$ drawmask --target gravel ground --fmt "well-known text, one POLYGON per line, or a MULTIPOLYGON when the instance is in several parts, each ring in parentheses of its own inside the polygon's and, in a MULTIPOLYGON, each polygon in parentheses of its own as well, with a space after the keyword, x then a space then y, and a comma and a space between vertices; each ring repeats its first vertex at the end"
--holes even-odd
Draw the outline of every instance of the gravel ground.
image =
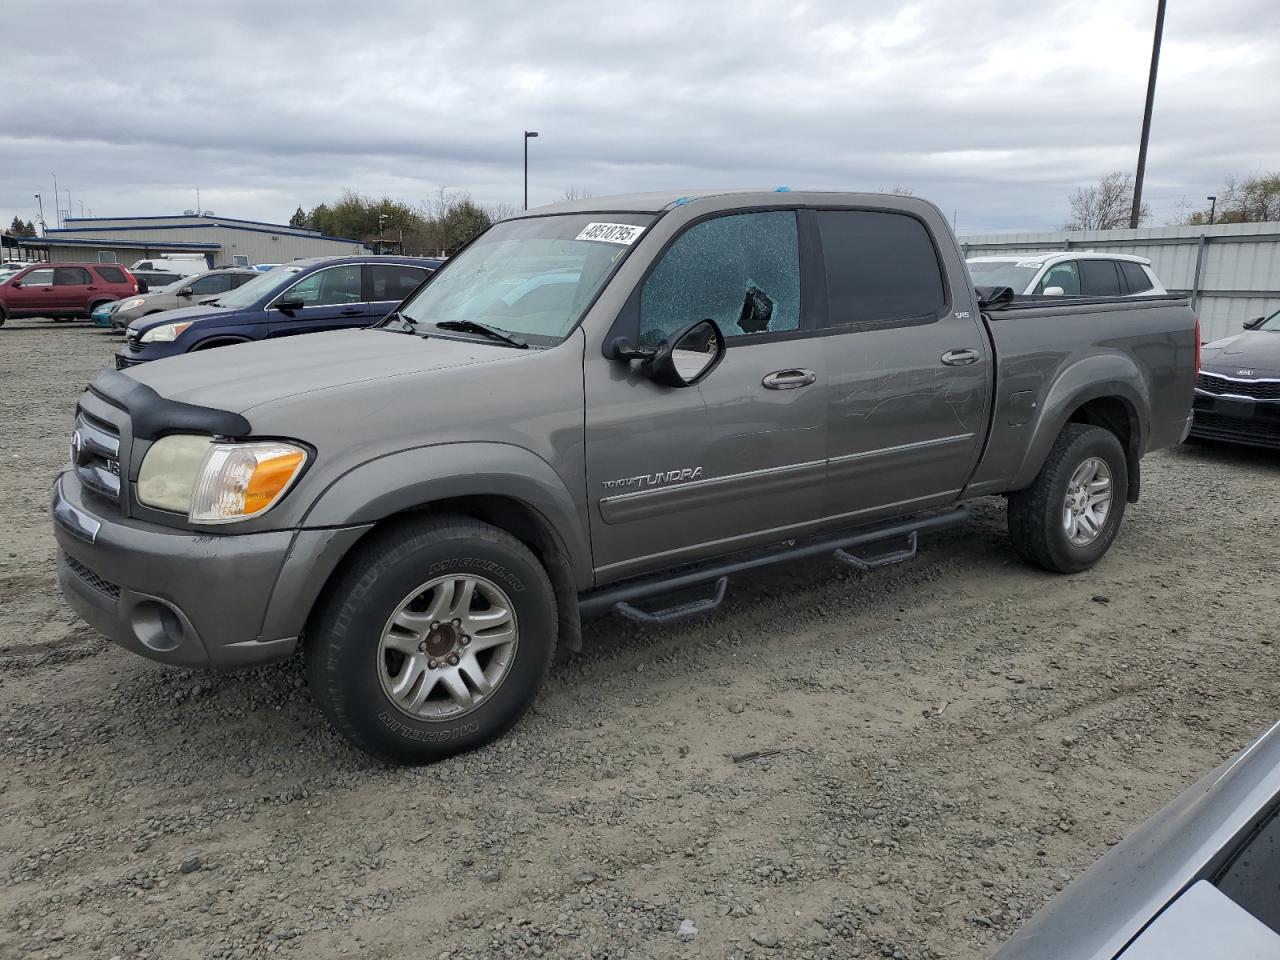
POLYGON ((589 625, 584 654, 557 668, 530 716, 500 744, 426 769, 386 769, 355 753, 332 735, 306 692, 298 661, 226 676, 164 669, 109 645, 62 606, 53 571, 55 550, 46 515, 49 483, 63 460, 76 397, 117 341, 86 325, 17 320, 0 329, 0 415, 4 426, 0 542, 0 957, 192 958, 297 957, 983 958, 1072 876, 1275 717, 1280 678, 1274 648, 1280 456, 1221 447, 1185 446, 1147 459, 1143 501, 1130 509, 1116 547, 1096 570, 1068 579, 1022 565, 1006 543, 1002 502, 981 502, 969 527, 928 538, 918 560, 863 576, 823 561, 733 582, 726 613, 681 626, 649 631, 611 617, 589 625))

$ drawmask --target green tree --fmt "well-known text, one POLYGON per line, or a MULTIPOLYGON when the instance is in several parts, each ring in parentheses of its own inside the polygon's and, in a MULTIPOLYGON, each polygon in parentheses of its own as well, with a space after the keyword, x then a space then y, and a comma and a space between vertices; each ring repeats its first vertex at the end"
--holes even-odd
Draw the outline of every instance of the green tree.
MULTIPOLYGON (((1280 220, 1280 172, 1267 172, 1242 179, 1227 177, 1223 188, 1218 192, 1214 223, 1232 223, 1263 222, 1280 220)), ((1178 222, 1185 225, 1207 225, 1210 221, 1211 207, 1191 213, 1178 222)))
POLYGON ((18 237, 32 237, 36 236, 36 232, 34 224, 29 221, 24 221, 19 217, 15 215, 11 224, 7 232, 13 236, 18 237))
POLYGON ((472 238, 492 225, 492 220, 487 212, 467 196, 463 196, 449 208, 441 218, 438 225, 443 249, 447 254, 451 254, 472 238))
POLYGON ((289 221, 289 225, 298 228, 304 228, 308 225, 307 216, 303 208, 299 205, 295 212, 291 217, 289 221))
POLYGON ((307 222, 310 227, 324 234, 333 235, 331 212, 326 204, 321 203, 310 211, 307 215, 307 222))

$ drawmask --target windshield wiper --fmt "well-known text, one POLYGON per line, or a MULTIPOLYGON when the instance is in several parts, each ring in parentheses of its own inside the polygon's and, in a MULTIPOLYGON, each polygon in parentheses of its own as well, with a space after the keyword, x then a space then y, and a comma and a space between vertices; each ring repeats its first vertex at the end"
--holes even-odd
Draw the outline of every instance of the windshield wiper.
POLYGON ((434 323, 436 327, 442 329, 478 333, 503 342, 520 349, 529 349, 527 342, 499 328, 473 320, 445 320, 434 323))
POLYGON ((375 324, 373 325, 372 329, 383 329, 388 328, 391 323, 398 320, 403 326, 393 332, 398 332, 410 334, 415 333, 418 321, 403 315, 398 311, 392 311, 375 324))

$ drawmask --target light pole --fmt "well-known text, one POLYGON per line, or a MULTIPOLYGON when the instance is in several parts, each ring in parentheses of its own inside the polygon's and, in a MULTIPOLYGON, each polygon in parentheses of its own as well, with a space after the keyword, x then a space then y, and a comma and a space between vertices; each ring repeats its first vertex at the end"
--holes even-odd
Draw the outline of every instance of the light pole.
POLYGON ((46 226, 43 214, 42 195, 39 193, 35 193, 34 195, 38 202, 39 216, 41 228, 41 236, 45 236, 46 226))
POLYGON ((1214 224, 1216 209, 1216 195, 1211 195, 1205 198, 1211 201, 1211 207, 1208 225, 1212 225, 1214 224))
POLYGON ((1139 225, 1141 210, 1141 198, 1145 169, 1161 43, 1165 16, 1166 0, 1157 0, 1157 11, 1152 53, 1136 175, 1132 210, 1130 220, 1130 227, 1136 229, 1139 225))
POLYGON ((524 133, 524 202, 523 209, 527 211, 528 207, 528 143, 529 139, 539 137, 538 131, 525 131, 524 133))

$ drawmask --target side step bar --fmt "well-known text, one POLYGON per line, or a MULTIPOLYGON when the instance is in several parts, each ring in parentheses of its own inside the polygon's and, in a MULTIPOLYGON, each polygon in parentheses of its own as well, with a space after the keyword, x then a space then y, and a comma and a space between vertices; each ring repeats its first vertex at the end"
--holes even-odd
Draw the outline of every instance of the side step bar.
POLYGON ((649 624, 661 624, 717 609, 724 600, 730 575, 782 563, 829 554, 844 563, 863 571, 910 559, 916 555, 919 534, 960 525, 970 519, 968 508, 959 507, 947 512, 874 527, 851 533, 789 545, 685 569, 674 574, 620 584, 584 594, 579 599, 580 614, 584 618, 601 615, 611 610, 634 621, 649 624), (634 606, 634 602, 713 582, 714 590, 712 597, 676 605, 651 613, 634 606), (906 547, 868 557, 860 556, 852 549, 906 538, 906 547))

